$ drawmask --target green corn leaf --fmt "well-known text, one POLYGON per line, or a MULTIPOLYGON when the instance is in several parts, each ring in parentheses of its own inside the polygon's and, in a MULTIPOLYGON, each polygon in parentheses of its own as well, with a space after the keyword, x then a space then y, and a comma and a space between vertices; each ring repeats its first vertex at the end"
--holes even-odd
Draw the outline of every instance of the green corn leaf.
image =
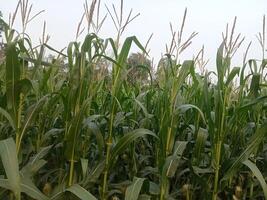
POLYGON ((227 86, 228 86, 232 80, 233 80, 235 76, 239 74, 240 68, 241 67, 234 67, 231 71, 228 77, 227 76, 227 80, 225 84, 227 86))
POLYGON ((100 176, 103 172, 105 167, 105 163, 103 160, 99 162, 95 168, 91 171, 90 172, 87 177, 86 179, 86 183, 96 183, 99 179, 100 176))
POLYGON ((19 168, 17 156, 16 147, 14 140, 12 138, 8 138, 8 139, 0 141, 0 151, 1 159, 3 164, 10 188, 13 192, 14 193, 16 198, 19 199, 20 199, 20 193, 21 193, 19 168))
POLYGON ((12 113, 16 120, 16 115, 18 107, 19 95, 18 91, 16 89, 16 84, 20 79, 21 74, 20 70, 20 65, 18 55, 18 51, 16 47, 16 43, 10 43, 6 48, 6 86, 7 106, 8 110, 12 110, 12 113))
POLYGON ((226 180, 233 176, 240 168, 242 164, 242 162, 246 161, 251 155, 258 147, 263 141, 267 132, 267 124, 263 124, 260 128, 258 128, 257 132, 252 135, 248 142, 247 148, 243 150, 243 151, 238 158, 236 158, 232 165, 229 168, 224 174, 224 176, 222 179, 222 180, 226 180))
POLYGON ((66 196, 68 196, 64 193, 69 192, 73 194, 81 200, 97 200, 97 198, 95 197, 88 191, 79 185, 77 184, 75 184, 67 188, 62 191, 57 192, 52 198, 49 199, 52 200, 64 199, 65 194, 66 196))
POLYGON ((31 177, 33 177, 36 173, 37 172, 48 162, 42 158, 46 156, 52 147, 52 145, 50 145, 48 146, 40 149, 40 150, 36 155, 32 156, 27 164, 20 170, 20 174, 24 176, 31 177))
POLYGON ((194 61, 192 60, 185 60, 182 65, 177 78, 176 81, 176 87, 174 87, 178 90, 180 89, 182 85, 185 81, 186 78, 189 74, 192 67, 193 69, 194 65, 194 61))
POLYGON ((68 56, 63 53, 61 52, 63 51, 59 51, 54 48, 51 46, 45 43, 44 46, 50 50, 64 57, 66 57, 68 56))
POLYGON ((21 131, 19 135, 19 141, 17 150, 19 151, 22 141, 22 139, 24 136, 29 125, 32 124, 35 118, 35 117, 44 104, 44 103, 47 99, 47 96, 43 96, 39 101, 34 104, 29 108, 27 113, 23 124, 21 128, 21 131))
POLYGON ((266 101, 267 97, 267 95, 265 96, 261 96, 257 98, 256 98, 250 102, 246 104, 241 106, 242 107, 237 108, 237 111, 240 112, 244 112, 248 110, 249 109, 251 109, 251 107, 260 103, 266 101))
POLYGON ((259 74, 253 74, 251 83, 250 88, 250 93, 253 97, 257 98, 259 96, 260 86, 260 79, 261 75, 259 74))
POLYGON ((8 190, 12 190, 12 188, 9 183, 9 180, 7 179, 2 179, 1 177, 0 182, 0 187, 8 190))
POLYGON ((13 121, 12 117, 7 111, 0 107, 0 114, 1 114, 6 118, 13 129, 14 131, 16 129, 14 119, 13 121))
POLYGON ((122 66, 125 64, 129 54, 132 43, 133 41, 144 53, 145 51, 145 49, 144 48, 135 36, 130 37, 126 38, 125 42, 124 42, 119 55, 118 58, 118 64, 122 66))
MULTIPOLYGON (((21 191, 22 192, 26 194, 28 196, 34 199, 41 200, 48 200, 50 199, 43 194, 42 194, 40 190, 35 186, 33 184, 30 180, 27 180, 23 178, 22 182, 20 183, 21 191)), ((3 188, 10 190, 12 190, 12 187, 11 187, 9 182, 8 179, 0 179, 0 187, 3 188)))
POLYGON ((21 177, 21 188, 22 192, 26 194, 28 196, 34 199, 43 200, 49 200, 49 198, 42 193, 33 183, 28 177, 21 177))
POLYGON ((166 159, 163 169, 163 176, 166 176, 170 178, 174 176, 176 172, 180 160, 188 142, 186 141, 176 141, 175 143, 174 150, 173 154, 166 159))
POLYGON ((175 173, 176 173, 177 167, 178 167, 180 158, 179 157, 175 155, 172 155, 167 157, 163 168, 163 175, 161 176, 170 178, 174 177, 175 173))
POLYGON ((157 137, 152 131, 145 129, 140 129, 142 128, 138 129, 137 129, 126 134, 122 137, 114 147, 112 150, 111 155, 109 167, 111 167, 113 162, 115 161, 117 156, 123 152, 131 143, 137 139, 146 135, 149 135, 154 137, 157 138, 157 137))
POLYGON ((49 146, 44 147, 40 149, 38 153, 35 155, 34 156, 31 160, 32 165, 33 164, 39 160, 43 159, 49 152, 51 150, 52 146, 53 145, 49 145, 49 146))
POLYGON ((216 64, 218 76, 218 80, 220 83, 221 85, 223 80, 224 74, 224 68, 223 70, 224 66, 223 61, 224 57, 223 59, 224 42, 222 42, 219 48, 218 48, 216 60, 216 64))
POLYGON ((151 181, 149 183, 149 193, 153 195, 159 195, 160 193, 160 189, 159 185, 151 181))
POLYGON ((125 195, 125 200, 137 200, 139 196, 143 183, 145 179, 146 178, 139 178, 135 177, 132 184, 131 185, 127 187, 125 195))
POLYGON ((23 53, 21 54, 25 54, 27 57, 31 57, 31 54, 35 54, 34 53, 30 39, 31 38, 24 37, 20 39, 17 42, 19 47, 19 51, 23 53))
POLYGON ((73 42, 69 43, 67 50, 68 63, 70 70, 72 70, 74 65, 73 58, 73 46, 75 49, 75 51, 78 51, 79 47, 78 48, 78 43, 76 42, 73 42))
POLYGON ((267 185, 263 175, 255 164, 249 160, 245 160, 244 162, 243 160, 243 164, 247 166, 253 173, 258 180, 262 188, 264 193, 265 199, 267 199, 267 185))
POLYGON ((88 159, 81 158, 80 160, 82 169, 82 173, 84 179, 85 178, 87 173, 88 167, 88 159))
POLYGON ((202 153, 204 153, 205 142, 207 141, 208 135, 208 131, 205 129, 200 128, 198 131, 198 133, 196 139, 194 150, 194 156, 196 159, 198 164, 200 162, 202 153))
POLYGON ((139 100, 135 98, 134 100, 137 106, 138 105, 140 107, 144 114, 146 118, 151 118, 152 116, 153 115, 149 114, 146 108, 139 100))
POLYGON ((79 185, 77 184, 75 184, 70 187, 65 190, 68 191, 72 193, 80 199, 83 200, 97 200, 92 194, 79 185))
POLYGON ((107 44, 109 42, 112 48, 114 55, 115 59, 117 59, 118 55, 118 54, 114 40, 112 38, 108 38, 106 41, 107 44))
MULTIPOLYGON (((81 51, 83 52, 87 52, 89 56, 89 60, 93 59, 92 58, 92 56, 93 42, 95 38, 97 40, 98 39, 97 35, 96 35, 93 33, 89 34, 88 34, 85 39, 81 47, 81 51)), ((96 51, 97 53, 97 50, 96 51)))
POLYGON ((86 127, 95 135, 97 143, 99 155, 100 155, 100 159, 102 157, 104 148, 104 138, 100 130, 96 124, 97 123, 92 122, 90 118, 90 116, 88 119, 83 122, 84 126, 86 127))
POLYGON ((184 112, 185 112, 190 109, 195 109, 200 115, 204 123, 206 124, 206 122, 205 117, 203 113, 200 109, 200 108, 197 107, 197 106, 190 104, 184 104, 180 106, 179 106, 177 110, 184 112))
POLYGON ((77 114, 73 118, 71 122, 66 136, 66 140, 65 155, 68 160, 71 161, 79 159, 78 156, 75 151, 76 147, 77 146, 80 133, 83 126, 82 122, 83 122, 88 106, 90 102, 90 99, 87 99, 83 104, 81 108, 77 114))
MULTIPOLYGON (((203 111, 205 112, 205 116, 207 117, 207 122, 209 126, 210 132, 213 133, 214 133, 213 128, 214 130, 214 120, 212 118, 212 105, 210 99, 211 101, 208 83, 208 78, 209 74, 207 73, 206 73, 204 78, 204 82, 203 89, 204 101, 203 99, 205 108, 203 111)), ((213 138, 212 136, 211 138, 213 138)))
POLYGON ((259 72, 258 71, 257 61, 255 59, 252 59, 248 60, 248 65, 249 63, 250 70, 252 74, 259 72))

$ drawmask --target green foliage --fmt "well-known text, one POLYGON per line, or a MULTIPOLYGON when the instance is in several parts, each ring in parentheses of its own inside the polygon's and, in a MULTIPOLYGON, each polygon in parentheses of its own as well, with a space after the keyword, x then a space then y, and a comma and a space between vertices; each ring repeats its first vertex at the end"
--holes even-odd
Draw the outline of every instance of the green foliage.
MULTIPOLYGON (((266 59, 259 61, 253 59, 245 60, 242 67, 231 67, 231 59, 239 44, 239 36, 234 39, 232 34, 230 40, 237 42, 228 43, 229 38, 225 38, 218 50, 216 60, 216 72, 199 73, 196 69, 198 60, 179 61, 178 54, 186 48, 191 41, 186 42, 182 45, 180 37, 176 57, 168 53, 159 61, 158 70, 154 73, 145 48, 135 36, 127 37, 120 47, 118 40, 99 38, 97 34, 88 33, 82 42, 70 42, 65 53, 57 51, 44 40, 40 46, 32 47, 31 40, 23 34, 19 35, 0 19, 4 29, 6 45, 4 58, 0 65, 0 154, 1 158, 0 173, 0 198, 13 200, 52 199, 126 199, 130 200, 147 199, 169 200, 174 199, 260 199, 267 198, 266 184, 267 150, 266 138, 267 132, 267 81, 264 73, 266 69, 266 59), (56 54, 52 59, 45 60, 44 52, 48 49, 56 54), (134 44, 140 49, 141 53, 131 54, 131 49, 134 44)), ((120 28, 119 37, 123 31, 122 22, 118 19, 120 28)))

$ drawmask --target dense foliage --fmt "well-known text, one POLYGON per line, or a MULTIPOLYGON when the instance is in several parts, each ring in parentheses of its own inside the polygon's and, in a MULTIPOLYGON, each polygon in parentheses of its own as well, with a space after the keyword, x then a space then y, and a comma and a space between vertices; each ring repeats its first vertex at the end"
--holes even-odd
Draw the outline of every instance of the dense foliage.
MULTIPOLYGON (((172 47, 161 60, 155 73, 152 72, 151 63, 146 57, 146 49, 141 45, 136 37, 127 37, 120 47, 118 40, 100 38, 94 33, 87 34, 83 42, 71 42, 68 46, 66 54, 55 50, 47 44, 45 36, 39 47, 33 47, 30 39, 24 32, 17 35, 11 26, 2 21, 5 39, 4 58, 0 60, 0 153, 1 157, 0 174, 0 199, 36 199, 40 200, 53 199, 125 199, 129 200, 154 199, 262 199, 267 198, 267 139, 267 95, 265 70, 267 62, 264 58, 260 61, 245 58, 242 67, 231 67, 231 58, 241 43, 240 37, 234 38, 232 33, 225 36, 216 56, 217 72, 197 72, 198 59, 179 62, 178 56, 187 46, 187 39, 184 44, 179 37, 176 47, 177 55, 172 47), (132 44, 136 44, 142 52, 128 59, 132 44), (58 56, 52 59, 45 60, 45 49, 53 50, 58 56)), ((189 41, 195 36, 194 32, 189 41)))

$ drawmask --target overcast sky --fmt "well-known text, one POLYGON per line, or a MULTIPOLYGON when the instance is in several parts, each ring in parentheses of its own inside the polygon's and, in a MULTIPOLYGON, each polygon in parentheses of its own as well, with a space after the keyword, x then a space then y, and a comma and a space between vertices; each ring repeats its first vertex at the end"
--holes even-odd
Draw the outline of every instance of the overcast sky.
MULTIPOLYGON (((183 59, 191 59, 194 53, 195 55, 204 43, 206 58, 210 59, 209 68, 214 69, 214 62, 217 48, 222 40, 221 34, 225 29, 227 21, 231 23, 236 15, 237 17, 237 32, 241 32, 246 39, 242 47, 236 55, 233 63, 236 65, 242 63, 242 56, 245 48, 250 41, 254 41, 249 56, 259 58, 261 57, 260 48, 255 36, 258 32, 262 31, 262 19, 264 14, 267 14, 267 0, 124 0, 124 13, 127 14, 132 7, 134 14, 140 13, 140 16, 133 21, 127 28, 124 37, 134 35, 136 35, 142 43, 145 43, 152 32, 154 34, 149 46, 151 50, 150 56, 155 58, 156 62, 165 51, 165 44, 170 43, 171 35, 169 24, 171 22, 176 30, 180 25, 182 20, 184 9, 187 8, 188 12, 185 28, 185 37, 194 31, 199 32, 198 36, 194 39, 191 47, 183 55, 183 59)), ((42 33, 43 20, 47 22, 47 31, 51 37, 49 44, 59 49, 65 48, 69 41, 74 41, 78 23, 83 12, 83 6, 84 0, 29 0, 33 5, 32 14, 36 13, 41 10, 46 10, 42 14, 29 25, 28 32, 36 45, 42 33)), ((14 11, 18 0, 0 0, 0 9, 4 15, 4 19, 8 19, 8 14, 14 11)), ((116 32, 111 20, 107 20, 104 25, 100 33, 100 37, 114 37, 116 32)), ((118 8, 120 0, 102 0, 102 17, 107 11, 104 4, 111 8, 113 2, 118 8)), ((15 25, 16 29, 21 30, 19 20, 15 25)))

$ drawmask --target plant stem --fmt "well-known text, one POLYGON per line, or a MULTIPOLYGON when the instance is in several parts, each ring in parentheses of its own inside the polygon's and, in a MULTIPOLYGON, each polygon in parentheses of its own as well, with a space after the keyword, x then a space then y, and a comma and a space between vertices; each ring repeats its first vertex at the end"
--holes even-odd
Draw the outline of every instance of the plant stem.
POLYGON ((221 150, 222 141, 219 141, 217 145, 216 143, 215 149, 216 152, 215 157, 216 155, 215 165, 215 171, 214 186, 213 191, 212 200, 217 200, 218 185, 219 179, 220 164, 221 150))
POLYGON ((164 200, 165 195, 165 191, 166 187, 164 186, 167 185, 163 183, 167 180, 162 180, 161 186, 160 189, 160 200, 164 200))
POLYGON ((108 137, 106 145, 107 145, 107 153, 105 163, 105 167, 103 180, 102 189, 102 199, 104 200, 106 199, 107 185, 108 174, 109 162, 111 153, 112 139, 113 123, 114 119, 115 105, 114 101, 113 100, 112 106, 112 110, 110 118, 109 131, 108 137))
POLYGON ((69 175, 69 179, 68 186, 71 186, 73 182, 74 167, 74 162, 73 158, 70 162, 70 168, 69 175))
POLYGON ((253 192, 254 184, 252 182, 250 186, 249 199, 253 200, 251 199, 253 199, 253 192))

